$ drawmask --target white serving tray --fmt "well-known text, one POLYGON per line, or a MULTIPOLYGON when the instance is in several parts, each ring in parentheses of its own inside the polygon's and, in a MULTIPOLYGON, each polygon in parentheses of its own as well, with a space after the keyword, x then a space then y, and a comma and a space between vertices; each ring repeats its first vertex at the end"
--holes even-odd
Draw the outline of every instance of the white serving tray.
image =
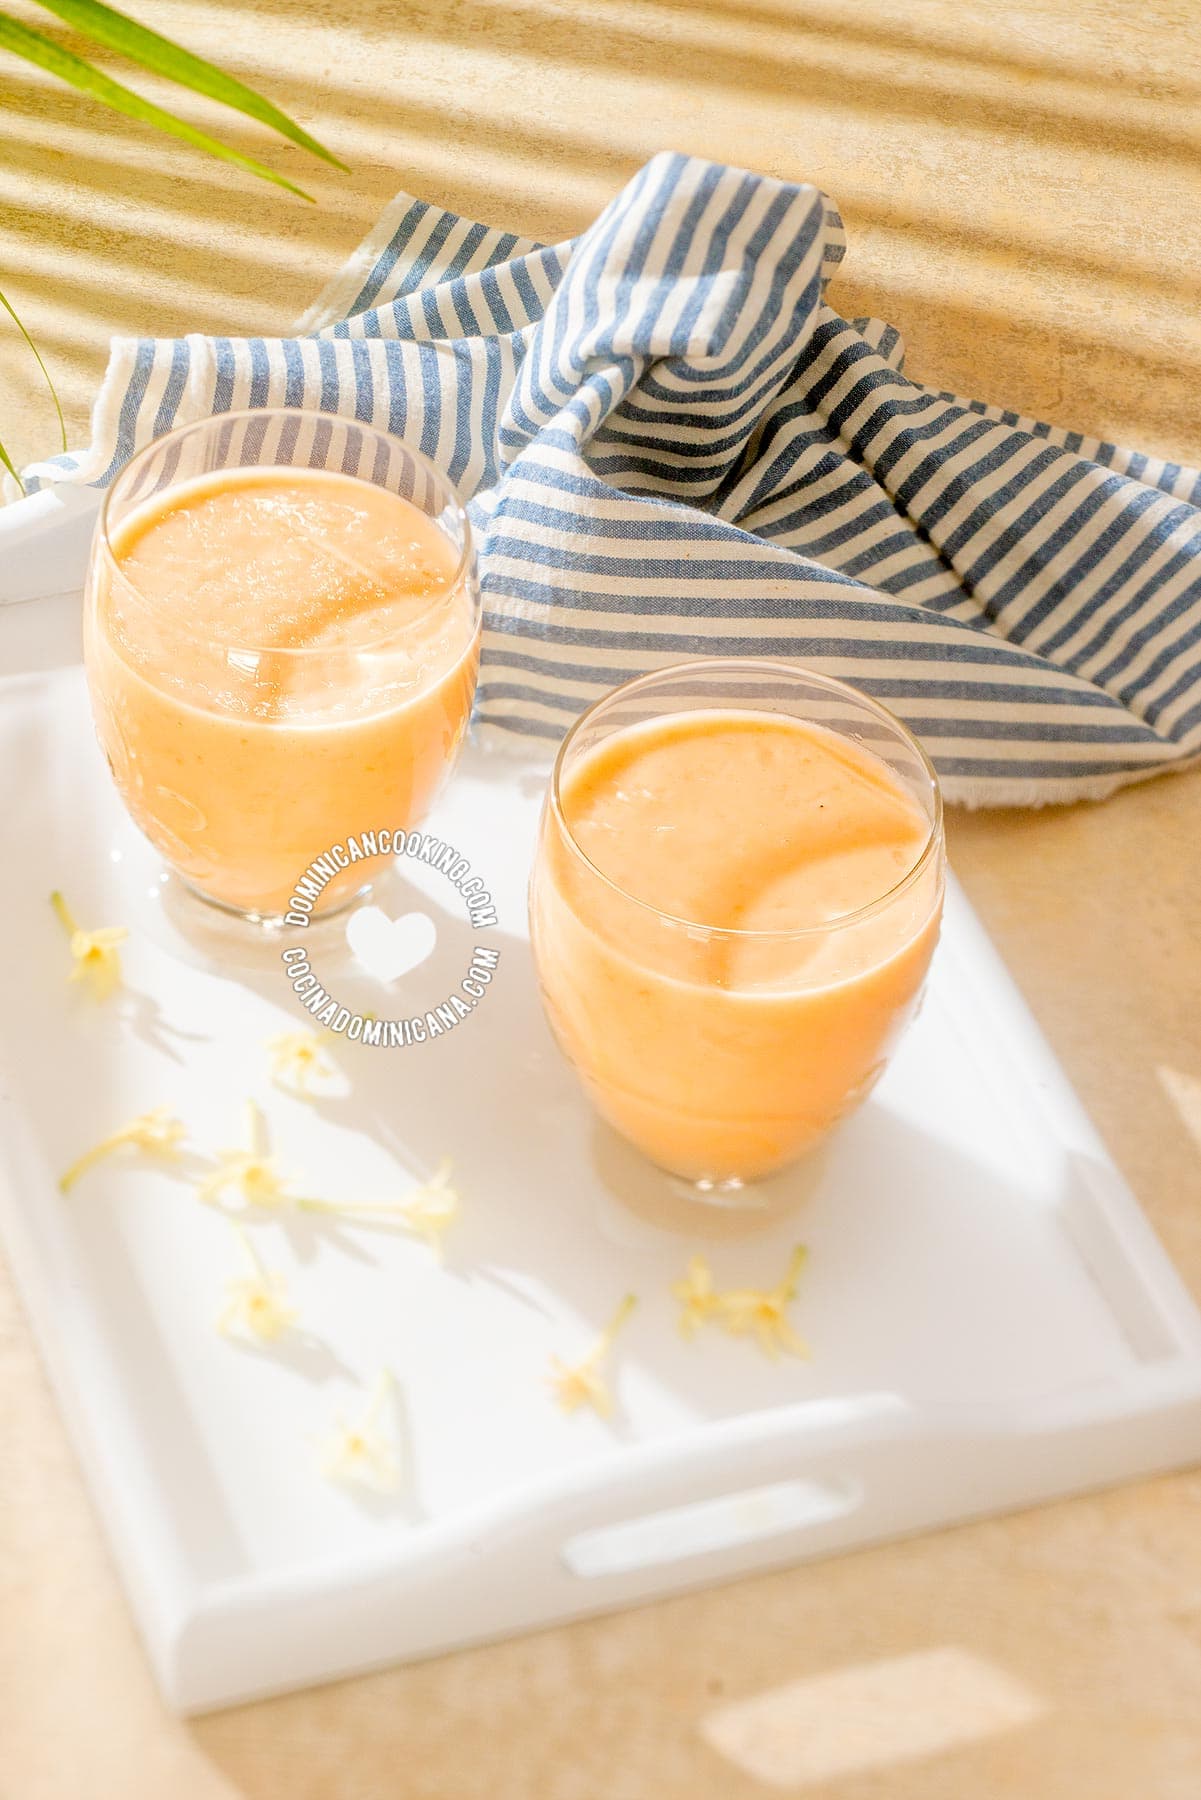
MULTIPOLYGON (((498 896, 501 968, 477 1014, 436 1043, 406 1050, 339 1049, 346 1092, 310 1107, 269 1085, 262 1041, 304 1023, 269 948, 232 926, 187 926, 151 852, 126 821, 94 743, 77 654, 82 532, 57 532, 47 504, 0 523, 0 593, 26 601, 0 608, 0 792, 3 796, 5 1001, 0 1013, 0 1223, 53 1379, 109 1531, 163 1694, 193 1711, 647 1599, 651 1596, 1180 1465, 1201 1457, 1201 1318, 1097 1139, 966 903, 953 886, 926 1008, 871 1101, 835 1142, 794 1222, 708 1248, 722 1284, 774 1281, 798 1236, 811 1248, 796 1314, 814 1358, 770 1363, 751 1344, 710 1333, 682 1342, 667 1291, 697 1243, 643 1225, 613 1199, 659 1180, 595 1127, 541 1020, 525 935, 524 886, 544 770, 505 754, 471 751, 431 826, 467 854, 498 896), (297 1218, 254 1227, 268 1265, 286 1273, 307 1336, 275 1354, 231 1347, 212 1324, 237 1255, 229 1227, 167 1169, 110 1160, 62 1198, 55 1178, 79 1151, 149 1105, 171 1103, 206 1147, 236 1142, 245 1096, 262 1101, 283 1160, 329 1197, 396 1192, 452 1154, 465 1206, 443 1266, 400 1232, 297 1218), (410 1474, 398 1498, 358 1501, 317 1472, 318 1446, 387 1364, 401 1382, 394 1423, 410 1474), (614 1361, 615 1420, 559 1412, 546 1383, 550 1355, 580 1355, 626 1289, 641 1297, 614 1361), (127 924, 125 993, 101 1007, 66 982, 66 943, 46 901, 60 887, 83 924, 127 924)), ((441 930, 434 962, 454 984, 471 935, 430 884, 425 899, 441 930)), ((372 1005, 333 922, 321 929, 321 977, 372 1005)))

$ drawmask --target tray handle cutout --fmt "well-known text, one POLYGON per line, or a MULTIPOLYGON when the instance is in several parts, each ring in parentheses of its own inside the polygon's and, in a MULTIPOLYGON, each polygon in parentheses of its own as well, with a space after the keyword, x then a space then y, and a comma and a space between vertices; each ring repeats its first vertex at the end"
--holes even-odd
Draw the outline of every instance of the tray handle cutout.
POLYGON ((644 1515, 580 1533, 565 1541, 560 1554, 571 1573, 584 1578, 595 1578, 658 1566, 763 1541, 781 1534, 830 1522, 856 1511, 863 1499, 863 1484, 849 1477, 792 1479, 744 1489, 644 1515))

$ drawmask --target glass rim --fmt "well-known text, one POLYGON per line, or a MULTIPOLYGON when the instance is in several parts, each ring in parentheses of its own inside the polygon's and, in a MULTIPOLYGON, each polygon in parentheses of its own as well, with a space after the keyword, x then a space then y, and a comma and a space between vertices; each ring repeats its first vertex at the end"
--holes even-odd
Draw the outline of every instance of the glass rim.
MULTIPOLYGON (((148 598, 124 569, 113 547, 109 529, 109 507, 127 479, 154 453, 194 432, 261 419, 323 419, 400 448, 418 468, 444 491, 463 538, 455 568, 442 595, 435 596, 416 618, 425 619, 440 599, 449 599, 467 582, 475 556, 474 537, 466 506, 453 483, 427 456, 411 447, 402 437, 362 421, 311 408, 268 406, 235 409, 183 423, 150 440, 126 462, 104 492, 97 520, 95 547, 105 561, 111 579, 118 581, 147 613, 161 617, 169 603, 148 598)), ((368 653, 395 642, 396 629, 365 642, 348 645, 275 645, 218 637, 191 628, 186 620, 174 617, 171 622, 181 635, 207 647, 237 654, 270 655, 274 657, 309 657, 368 653)), ((291 463, 231 464, 230 468, 263 469, 300 467, 291 463)), ((376 488, 380 485, 358 474, 344 476, 349 481, 376 488)), ((478 594, 473 602, 474 628, 478 634, 480 605, 478 594)), ((169 492, 172 484, 156 492, 169 492)))
MULTIPOLYGON (((693 658, 633 677, 604 693, 573 721, 556 752, 548 793, 550 811, 572 853, 589 872, 622 899, 670 925, 721 939, 762 942, 826 936, 856 925, 882 912, 919 881, 935 858, 944 836, 944 806, 940 781, 931 759, 913 733, 890 709, 847 682, 799 663, 790 664, 763 657, 693 658), (759 929, 718 926, 673 914, 630 892, 597 866, 582 848, 571 829, 562 806, 561 782, 565 761, 573 741, 586 724, 619 697, 682 673, 759 673, 809 681, 836 695, 853 700, 892 728, 915 754, 930 783, 934 807, 925 844, 915 862, 890 888, 864 905, 820 924, 759 929)), ((752 702, 745 710, 756 710, 752 702)))

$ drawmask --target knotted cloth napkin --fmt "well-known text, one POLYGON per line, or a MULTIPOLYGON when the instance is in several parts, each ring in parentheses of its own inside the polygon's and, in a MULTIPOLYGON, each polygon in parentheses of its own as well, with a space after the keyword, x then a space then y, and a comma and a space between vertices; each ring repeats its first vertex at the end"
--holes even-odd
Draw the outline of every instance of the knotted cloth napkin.
POLYGON ((1201 474, 907 380, 898 333, 875 320, 844 321, 824 301, 826 283, 845 250, 841 219, 819 191, 672 154, 654 157, 580 238, 546 248, 401 195, 291 339, 116 340, 96 408, 92 449, 30 469, 29 486, 64 480, 104 485, 142 443, 176 425, 232 409, 282 404, 350 415, 397 433, 434 460, 468 498, 481 552, 486 617, 477 718, 483 727, 553 739, 600 693, 636 672, 700 655, 790 657, 850 680, 900 714, 932 754, 950 798, 974 804, 1030 804, 1095 796, 1201 754, 1201 474))

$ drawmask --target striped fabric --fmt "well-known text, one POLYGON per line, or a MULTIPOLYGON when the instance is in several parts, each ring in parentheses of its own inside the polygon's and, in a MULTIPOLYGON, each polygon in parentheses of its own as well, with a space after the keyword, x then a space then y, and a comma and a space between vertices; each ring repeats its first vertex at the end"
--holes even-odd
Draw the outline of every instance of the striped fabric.
POLYGON ((481 545, 486 614, 479 711, 483 726, 551 740, 598 694, 635 672, 703 654, 790 657, 849 679, 900 714, 926 745, 953 800, 1022 805, 1096 795, 1201 754, 1201 474, 916 384, 903 376, 897 332, 875 321, 844 321, 825 302, 825 287, 844 250, 841 220, 818 191, 667 153, 649 163, 579 240, 545 248, 402 196, 291 339, 117 340, 101 394, 91 450, 30 469, 29 488, 51 479, 106 484, 139 445, 176 424, 233 408, 280 404, 349 414, 397 433, 429 456, 468 494, 481 545))

